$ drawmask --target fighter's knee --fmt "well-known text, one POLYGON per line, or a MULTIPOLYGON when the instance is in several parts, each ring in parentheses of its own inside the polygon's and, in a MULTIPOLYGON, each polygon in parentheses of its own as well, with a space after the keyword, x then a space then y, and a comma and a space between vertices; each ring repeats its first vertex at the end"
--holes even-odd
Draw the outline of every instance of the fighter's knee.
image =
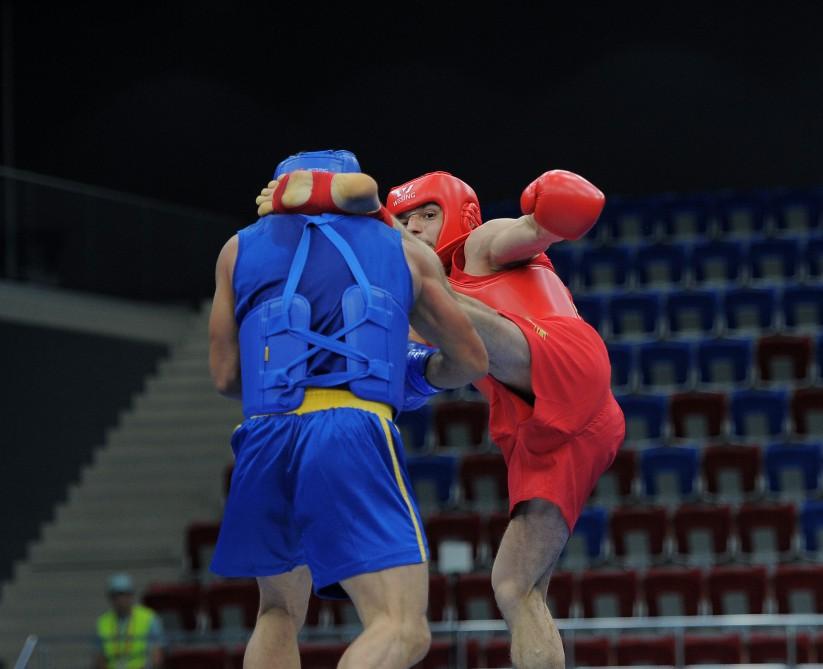
POLYGON ((410 663, 415 663, 422 659, 428 653, 431 643, 431 634, 427 619, 423 615, 422 617, 405 620, 401 625, 399 630, 399 635, 408 650, 408 654, 410 663))
POLYGON ((496 602, 498 607, 505 618, 509 618, 525 600, 528 595, 529 591, 525 584, 514 578, 496 576, 493 572, 492 579, 492 585, 496 602))
POLYGON ((294 632, 298 633, 304 625, 306 614, 306 610, 297 610, 285 608, 280 605, 271 604, 261 601, 258 613, 258 620, 265 619, 271 625, 275 625, 279 628, 293 628, 294 632))

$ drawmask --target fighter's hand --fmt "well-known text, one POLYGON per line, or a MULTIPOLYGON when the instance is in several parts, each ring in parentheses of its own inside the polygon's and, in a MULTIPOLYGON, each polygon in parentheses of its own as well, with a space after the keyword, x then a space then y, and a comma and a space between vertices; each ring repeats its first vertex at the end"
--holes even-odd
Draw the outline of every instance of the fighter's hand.
POLYGON ((565 170, 552 170, 544 173, 527 186, 520 198, 521 209, 524 214, 532 214, 537 224, 557 236, 569 240, 579 239, 595 224, 605 204, 605 196, 601 191, 583 177, 565 170))
POLYGON ((273 209, 272 196, 278 184, 278 180, 272 180, 260 191, 260 195, 256 197, 255 202, 258 206, 257 210, 258 216, 262 217, 273 213, 273 209))

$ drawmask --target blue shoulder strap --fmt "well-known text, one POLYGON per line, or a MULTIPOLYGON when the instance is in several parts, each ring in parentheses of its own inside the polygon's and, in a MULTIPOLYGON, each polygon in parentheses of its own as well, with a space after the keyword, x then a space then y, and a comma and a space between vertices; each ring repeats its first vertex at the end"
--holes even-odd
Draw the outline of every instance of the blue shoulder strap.
POLYGON ((389 381, 389 364, 385 361, 375 360, 340 339, 368 321, 387 329, 391 326, 391 314, 385 309, 378 306, 373 298, 373 289, 356 255, 346 240, 336 231, 327 225, 327 220, 306 218, 306 223, 291 265, 282 297, 283 308, 279 317, 283 319, 282 325, 288 332, 312 345, 308 350, 291 361, 288 366, 278 371, 277 378, 289 389, 296 386, 331 387, 372 376, 389 381), (350 289, 344 294, 343 305, 344 315, 362 311, 360 317, 350 322, 344 319, 345 326, 328 337, 291 322, 290 314, 297 287, 304 271, 309 251, 311 229, 318 229, 338 250, 352 273, 360 290, 355 293, 350 289), (288 376, 288 370, 304 362, 323 350, 335 353, 359 364, 349 365, 346 371, 316 375, 295 381, 288 376), (347 302, 356 301, 357 293, 366 307, 359 310, 350 308, 347 302))

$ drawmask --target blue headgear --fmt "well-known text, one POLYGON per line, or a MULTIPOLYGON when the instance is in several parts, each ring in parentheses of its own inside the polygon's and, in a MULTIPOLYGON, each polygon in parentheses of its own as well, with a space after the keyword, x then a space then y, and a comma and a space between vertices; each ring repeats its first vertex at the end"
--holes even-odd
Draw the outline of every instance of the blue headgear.
POLYGON ((300 152, 285 159, 278 165, 274 173, 274 179, 278 178, 284 174, 299 170, 336 172, 361 172, 357 158, 352 152, 345 150, 324 150, 317 151, 300 152))

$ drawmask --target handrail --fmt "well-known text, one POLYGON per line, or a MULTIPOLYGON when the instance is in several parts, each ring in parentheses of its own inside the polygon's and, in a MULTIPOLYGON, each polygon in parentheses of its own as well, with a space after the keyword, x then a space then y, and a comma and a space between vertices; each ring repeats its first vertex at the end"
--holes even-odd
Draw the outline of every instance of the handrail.
MULTIPOLYGON (((121 203, 138 207, 220 222, 236 224, 237 218, 230 216, 179 204, 175 204, 149 197, 141 196, 112 189, 80 183, 57 177, 49 176, 0 164, 0 178, 7 178, 77 194, 121 203)), ((254 216, 254 212, 250 209, 249 219, 254 216)))
POLYGON ((26 669, 37 645, 39 640, 36 635, 29 635, 26 639, 20 654, 14 666, 14 669, 26 669))

